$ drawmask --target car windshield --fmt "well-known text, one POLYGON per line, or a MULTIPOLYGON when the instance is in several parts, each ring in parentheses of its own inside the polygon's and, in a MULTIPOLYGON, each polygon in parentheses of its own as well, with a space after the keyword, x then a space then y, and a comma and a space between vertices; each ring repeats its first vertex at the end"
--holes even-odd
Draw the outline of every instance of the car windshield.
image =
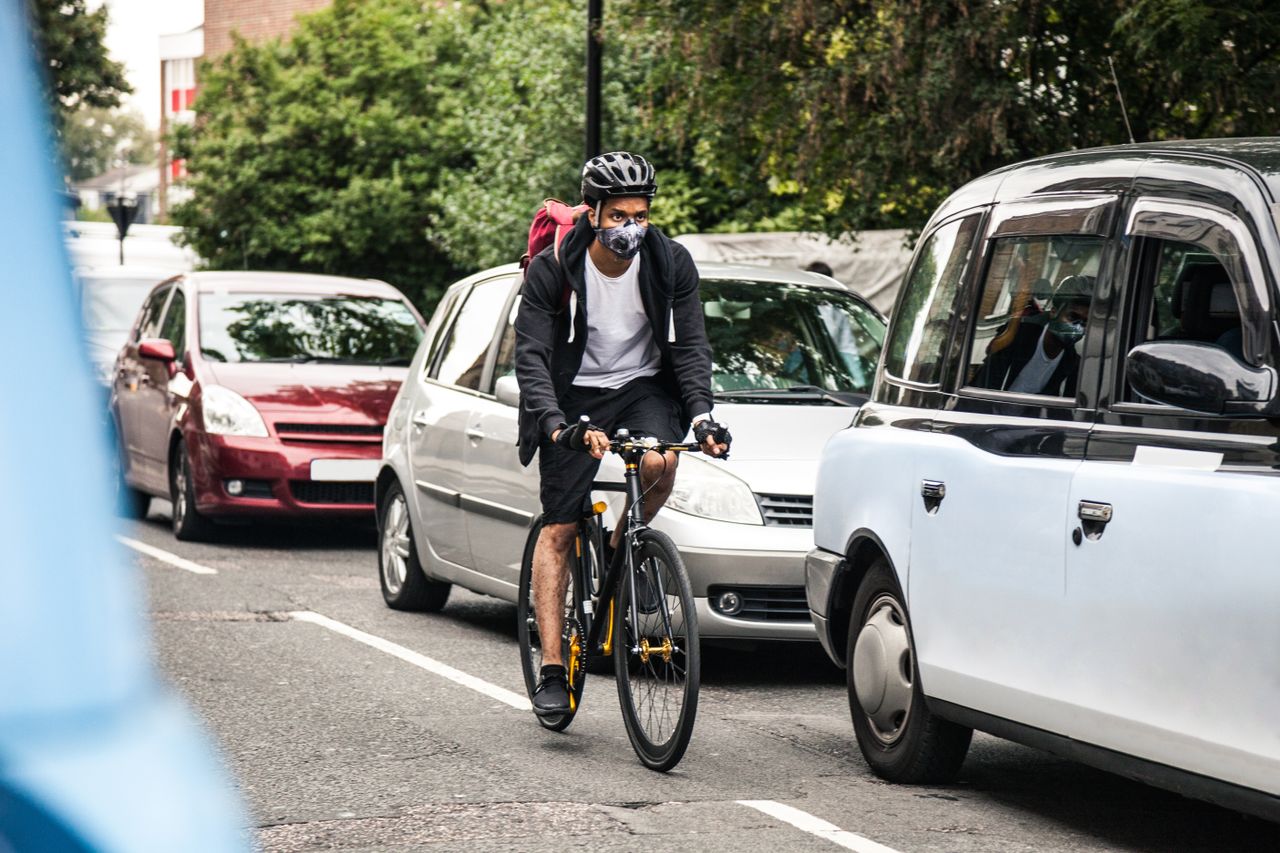
POLYGON ((85 329, 92 332, 108 332, 117 331, 124 335, 131 327, 145 298, 160 279, 157 278, 123 279, 99 279, 84 276, 81 280, 82 313, 85 329))
POLYGON ((424 332, 415 316, 401 300, 340 295, 227 293, 202 294, 199 303, 200 351, 206 359, 227 362, 327 362, 408 365, 424 332))
POLYGON ((704 279, 700 288, 706 328, 713 355, 713 390, 723 398, 752 396, 751 392, 767 392, 758 396, 767 400, 768 392, 793 391, 822 397, 824 393, 869 394, 886 328, 875 312, 855 297, 841 291, 792 283, 704 279))

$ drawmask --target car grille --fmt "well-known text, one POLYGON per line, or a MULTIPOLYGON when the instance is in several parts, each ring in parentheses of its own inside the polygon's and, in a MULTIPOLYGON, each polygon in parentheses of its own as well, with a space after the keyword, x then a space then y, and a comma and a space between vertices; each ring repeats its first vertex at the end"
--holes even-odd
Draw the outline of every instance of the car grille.
POLYGON ((787 587, 750 587, 714 586, 709 588, 709 596, 713 605, 719 595, 728 592, 735 592, 742 598, 743 606, 741 611, 727 618, 737 618, 761 621, 788 622, 808 621, 810 617, 805 590, 803 586, 787 587))
POLYGON ((299 503, 316 504, 329 504, 372 505, 374 501, 374 484, 365 482, 331 482, 309 481, 290 481, 290 489, 293 496, 299 503))
POLYGON ((813 528, 813 497, 809 495, 786 495, 758 494, 757 499, 767 526, 781 526, 813 528))
POLYGON ((276 434, 284 441, 325 442, 353 442, 368 443, 381 442, 384 430, 384 425, 319 424, 309 423, 275 423, 276 434))

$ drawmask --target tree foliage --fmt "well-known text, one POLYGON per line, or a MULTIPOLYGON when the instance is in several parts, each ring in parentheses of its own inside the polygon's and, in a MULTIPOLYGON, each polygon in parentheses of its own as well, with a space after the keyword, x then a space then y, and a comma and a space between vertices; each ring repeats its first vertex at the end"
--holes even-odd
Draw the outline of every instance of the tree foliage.
POLYGON ((47 70, 49 81, 47 94, 56 129, 60 131, 71 114, 81 107, 112 108, 120 106, 120 95, 131 93, 132 89, 126 78, 123 65, 110 59, 104 43, 108 19, 106 3, 90 13, 86 7, 86 0, 31 0, 30 5, 38 51, 47 70))
POLYGON ((1016 160, 1054 151, 1128 141, 1108 60, 1113 61, 1137 140, 1275 133, 1277 122, 1273 102, 1280 72, 1280 9, 1263 0, 1233 3, 1174 0, 1042 0, 1020 3, 985 0, 764 0, 724 4, 695 0, 617 0, 627 4, 636 30, 667 32, 672 49, 653 76, 653 127, 664 137, 681 140, 699 168, 723 185, 766 188, 748 201, 748 214, 767 218, 770 208, 799 223, 835 232, 853 228, 920 224, 941 197, 969 178, 1016 160))
POLYGON ((135 165, 140 165, 153 162, 156 156, 156 134, 147 128, 141 114, 136 111, 122 111, 84 105, 69 116, 63 131, 62 145, 69 181, 78 182, 100 175, 122 161, 135 165))
POLYGON ((254 44, 241 41, 215 65, 202 67, 197 125, 176 131, 175 154, 186 159, 193 199, 173 209, 172 220, 184 228, 184 238, 211 267, 292 270, 381 278, 395 283, 427 305, 457 269, 428 237, 426 228, 440 210, 432 197, 445 172, 466 163, 447 143, 449 116, 445 107, 466 76, 459 33, 470 13, 403 0, 337 0, 330 8, 302 20, 291 41, 254 44))

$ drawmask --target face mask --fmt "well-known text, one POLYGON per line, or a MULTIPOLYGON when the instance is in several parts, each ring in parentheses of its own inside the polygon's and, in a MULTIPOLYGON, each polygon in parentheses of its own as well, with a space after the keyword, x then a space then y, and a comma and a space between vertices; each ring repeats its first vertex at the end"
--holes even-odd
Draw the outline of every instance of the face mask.
POLYGON ((1066 345, 1072 345, 1082 339, 1085 333, 1085 324, 1081 322, 1069 322, 1055 318, 1049 325, 1049 332, 1055 335, 1066 345))
POLYGON ((610 228, 597 228, 596 233, 600 243, 622 260, 629 260, 637 254, 647 230, 647 226, 639 224, 633 220, 629 220, 624 224, 610 228))

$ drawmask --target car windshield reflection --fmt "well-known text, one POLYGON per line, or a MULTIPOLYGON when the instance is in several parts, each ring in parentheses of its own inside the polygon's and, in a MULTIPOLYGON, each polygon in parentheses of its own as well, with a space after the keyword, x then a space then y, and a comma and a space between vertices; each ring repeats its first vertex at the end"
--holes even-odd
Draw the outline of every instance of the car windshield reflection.
POLYGON ((200 298, 200 350, 207 359, 225 362, 326 363, 406 365, 424 333, 407 304, 392 299, 290 294, 203 294, 200 298))
POLYGON ((703 279, 700 287, 707 333, 714 354, 712 386, 719 399, 739 401, 856 404, 858 397, 870 392, 885 331, 884 323, 875 312, 849 293, 791 283, 703 279))

